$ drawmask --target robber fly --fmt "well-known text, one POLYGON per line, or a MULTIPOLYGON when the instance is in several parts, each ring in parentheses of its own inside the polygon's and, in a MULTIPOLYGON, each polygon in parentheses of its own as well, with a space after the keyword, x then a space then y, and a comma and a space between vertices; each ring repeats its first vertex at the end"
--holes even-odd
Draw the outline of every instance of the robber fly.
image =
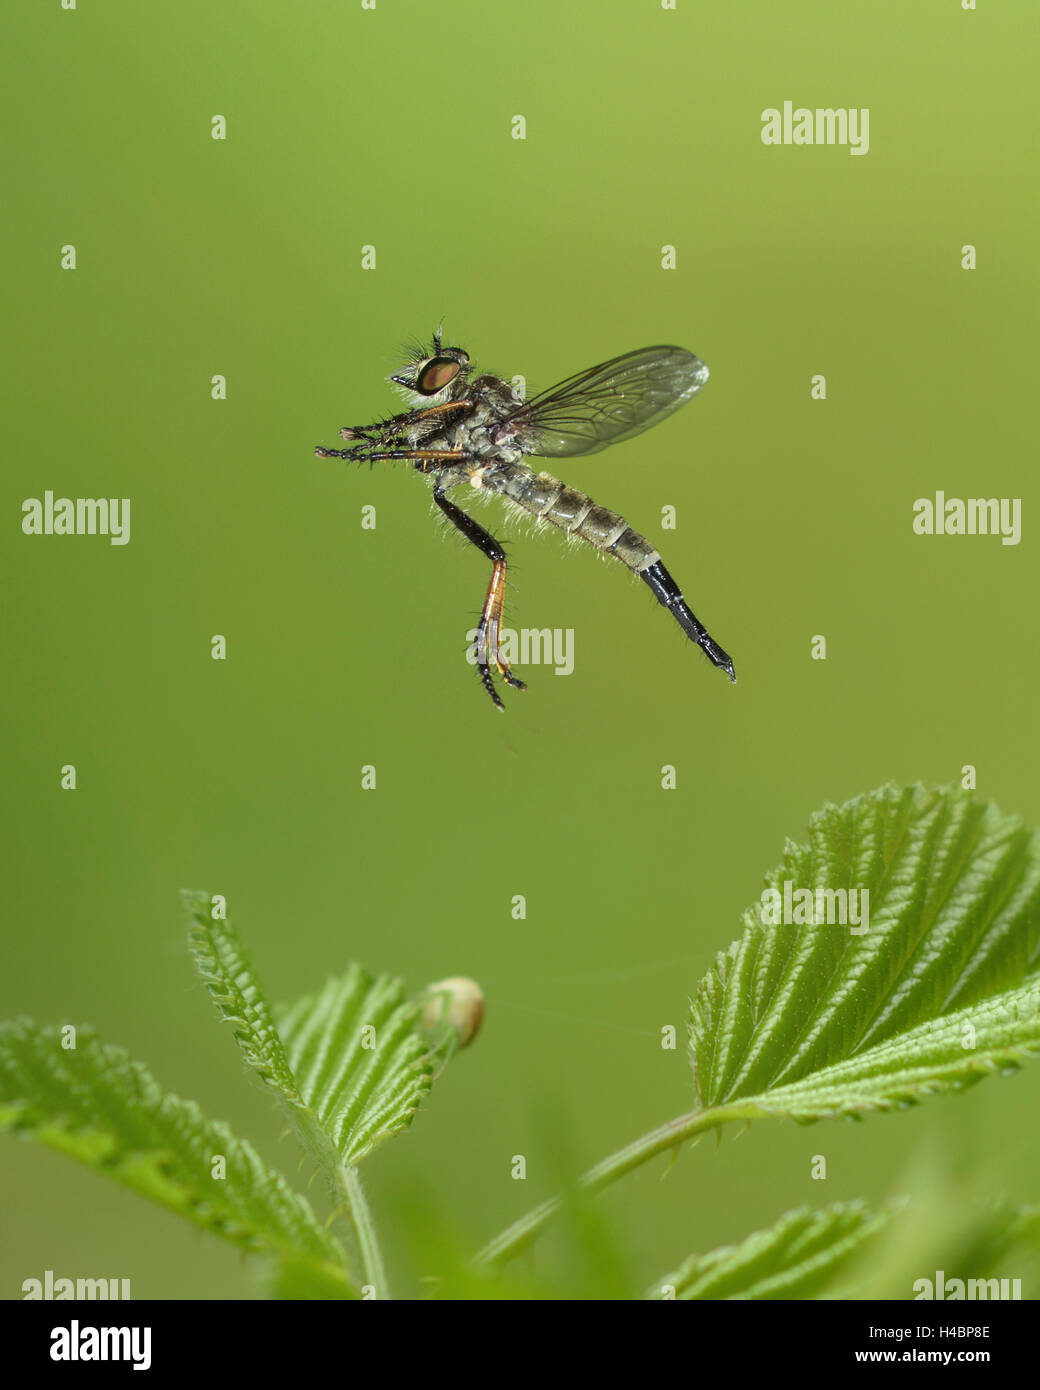
POLYGON ((505 708, 494 685, 492 666, 511 688, 525 689, 499 651, 506 585, 506 556, 499 542, 446 495, 462 483, 503 498, 542 523, 549 523, 617 558, 640 577, 712 663, 736 680, 732 661, 693 614, 654 546, 620 516, 545 472, 537 472, 524 461, 526 455, 559 458, 591 454, 652 427, 695 396, 709 378, 707 366, 690 352, 675 346, 654 346, 628 353, 588 369, 525 401, 508 382, 490 374, 473 375, 469 355, 459 347, 443 347, 439 327, 429 347, 415 345, 405 368, 390 379, 405 390, 411 409, 374 425, 343 427, 339 434, 353 446, 342 450, 317 447, 316 455, 355 461, 402 460, 431 480, 435 505, 459 531, 491 561, 492 573, 474 643, 481 682, 497 708, 505 708))

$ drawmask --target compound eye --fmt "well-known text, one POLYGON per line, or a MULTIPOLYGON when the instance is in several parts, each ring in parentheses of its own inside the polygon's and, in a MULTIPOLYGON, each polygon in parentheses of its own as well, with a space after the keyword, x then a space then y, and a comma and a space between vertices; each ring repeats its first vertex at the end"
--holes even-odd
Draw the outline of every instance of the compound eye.
POLYGON ((460 364, 452 358, 444 357, 434 357, 423 364, 417 375, 413 390, 423 395, 434 395, 441 391, 453 381, 460 371, 460 364))

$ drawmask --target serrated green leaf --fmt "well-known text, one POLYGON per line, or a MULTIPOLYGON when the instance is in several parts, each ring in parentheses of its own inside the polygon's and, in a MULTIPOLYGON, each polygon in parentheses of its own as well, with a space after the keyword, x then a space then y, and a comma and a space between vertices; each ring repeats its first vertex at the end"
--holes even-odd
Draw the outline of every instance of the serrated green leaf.
POLYGON ((1011 1068, 1040 1046, 1040 1001, 1035 978, 1040 949, 1040 838, 1017 821, 959 791, 886 787, 838 807, 828 806, 810 820, 808 846, 787 845, 782 864, 765 881, 776 893, 841 889, 869 892, 869 929, 858 935, 845 924, 765 925, 760 905, 744 914, 745 935, 717 958, 691 1006, 691 1055, 698 1092, 705 1108, 723 1108, 732 1115, 787 1114, 803 1120, 905 1106, 928 1094, 963 1087, 996 1069, 1011 1068))
POLYGON ((64 1048, 62 1030, 17 1020, 0 1024, 0 1128, 59 1150, 250 1252, 272 1251, 306 1264, 343 1266, 345 1255, 339 1243, 321 1227, 310 1205, 223 1123, 208 1120, 196 1105, 164 1090, 147 1068, 119 1048, 103 1044, 91 1027, 76 1028, 74 1049, 64 1048), (225 1177, 213 1176, 216 1156, 225 1158, 225 1177))
POLYGON ((647 1299, 720 1300, 808 1299, 819 1296, 832 1282, 843 1266, 887 1224, 891 1214, 888 1210, 872 1211, 859 1202, 835 1205, 822 1210, 803 1208, 785 1214, 773 1227, 755 1232, 738 1244, 689 1258, 679 1269, 661 1279, 646 1295, 647 1299))
MULTIPOLYGON (((958 1159, 944 1147, 930 1146, 915 1153, 906 1189, 914 1192, 914 1200, 905 1203, 882 1234, 842 1277, 853 1282, 853 1296, 864 1300, 958 1297, 950 1281, 960 1280, 966 1289, 972 1281, 1020 1281, 1020 1297, 1034 1298, 1040 1285, 1040 1208, 1017 1205, 1007 1199, 993 1196, 993 1173, 974 1165, 959 1173, 952 1170, 958 1159), (940 1270, 947 1292, 940 1291, 940 1270)), ((988 1289, 977 1297, 993 1297, 988 1289)))
POLYGON ((290 1102, 300 1103, 291 1067, 265 998, 233 928, 224 920, 213 920, 209 895, 197 892, 183 892, 182 899, 190 917, 189 946, 195 965, 223 1017, 232 1024, 234 1035, 247 1061, 267 1083, 278 1088, 290 1102))
POLYGON ((409 1125, 432 1082, 433 1067, 429 1046, 418 1030, 418 1008, 407 1000, 401 981, 385 977, 373 978, 354 964, 342 977, 329 980, 321 993, 278 1008, 275 1015, 302 1101, 316 1114, 344 1162, 356 1164, 380 1142, 409 1125))
POLYGON ((230 1021, 246 1060, 279 1094, 302 1141, 314 1157, 326 1167, 321 1147, 330 1144, 343 1163, 356 1164, 384 1139, 408 1126, 432 1082, 434 1062, 431 1040, 419 1026, 419 1006, 408 1001, 400 981, 386 976, 374 978, 355 964, 341 977, 330 979, 320 994, 302 998, 290 1005, 269 1007, 231 922, 212 919, 208 894, 184 893, 184 900, 190 915, 190 946, 195 963, 224 1018, 230 1021), (325 1137, 314 1134, 315 1124, 325 1137))
POLYGON ((772 1088, 758 1096, 741 1098, 741 1115, 762 1114, 785 1115, 802 1122, 841 1115, 850 1116, 907 1107, 932 1094, 967 1088, 995 1070, 1010 1072, 1040 1046, 1040 984, 1031 983, 919 1026, 834 1066, 822 1068, 792 1085, 772 1088))

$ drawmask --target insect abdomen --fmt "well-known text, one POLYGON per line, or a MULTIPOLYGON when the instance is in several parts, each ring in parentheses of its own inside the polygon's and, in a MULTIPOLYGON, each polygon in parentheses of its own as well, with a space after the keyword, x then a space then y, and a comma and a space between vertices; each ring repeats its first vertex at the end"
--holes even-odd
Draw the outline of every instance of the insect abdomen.
POLYGON ((567 486, 547 473, 534 474, 526 465, 509 469, 502 489, 504 493, 538 520, 549 523, 589 543, 600 551, 615 555, 634 571, 640 572, 660 557, 646 539, 630 528, 622 516, 594 502, 588 495, 567 486))

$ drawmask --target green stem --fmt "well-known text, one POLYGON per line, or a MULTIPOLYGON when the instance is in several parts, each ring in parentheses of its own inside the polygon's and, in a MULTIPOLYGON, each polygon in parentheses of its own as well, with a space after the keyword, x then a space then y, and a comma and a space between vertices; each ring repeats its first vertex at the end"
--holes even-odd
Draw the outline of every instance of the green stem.
MULTIPOLYGON (((644 1163, 666 1151, 675 1149, 685 1141, 736 1116, 739 1107, 729 1108, 721 1107, 682 1115, 641 1137, 593 1167, 578 1180, 579 1190, 596 1193, 644 1163)), ((534 1240, 561 1205, 562 1198, 556 1197, 541 1204, 512 1224, 486 1245, 476 1256, 475 1263, 496 1265, 516 1255, 534 1240)))
POLYGON ((333 1203, 332 1229, 338 1235, 343 1232, 344 1253, 356 1251, 361 1283, 373 1287, 377 1301, 390 1299, 389 1284, 372 1214, 356 1166, 342 1162, 336 1149, 314 1114, 306 1108, 286 1107, 290 1122, 301 1145, 323 1174, 333 1203))
POLYGON ((358 1169, 354 1165, 341 1164, 337 1178, 337 1190, 351 1226, 359 1257, 362 1283, 373 1287, 377 1301, 390 1299, 389 1285, 372 1213, 364 1193, 358 1169))

